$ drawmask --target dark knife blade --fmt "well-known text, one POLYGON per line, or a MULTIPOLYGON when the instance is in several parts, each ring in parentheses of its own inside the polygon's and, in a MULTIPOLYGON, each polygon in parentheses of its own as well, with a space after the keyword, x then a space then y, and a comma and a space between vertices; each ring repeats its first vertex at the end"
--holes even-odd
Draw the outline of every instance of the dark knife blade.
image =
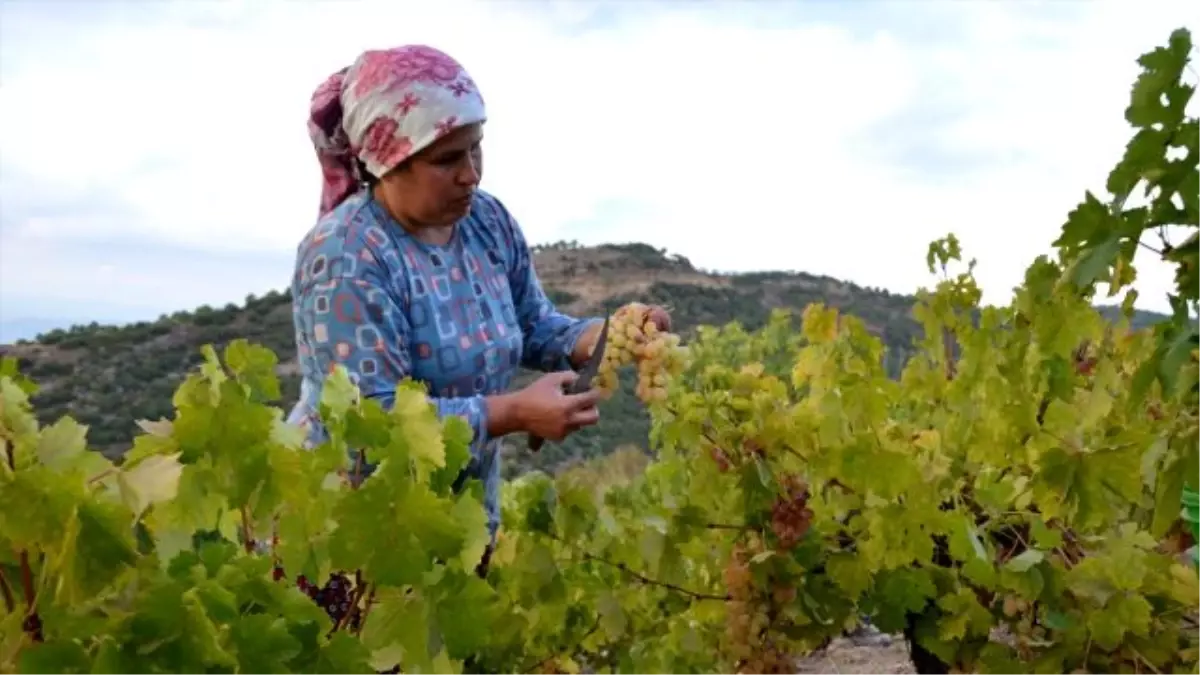
POLYGON ((572 394, 582 393, 591 388, 591 384, 603 360, 606 348, 607 336, 609 325, 609 319, 606 315, 600 335, 584 368, 574 383, 568 388, 567 393, 572 394))
MULTIPOLYGON (((607 313, 598 339, 587 362, 574 383, 564 389, 564 393, 570 395, 582 393, 590 389, 592 381, 597 373, 600 365, 603 360, 606 347, 609 324, 609 317, 607 313)), ((545 442, 544 438, 530 434, 528 441, 528 446, 531 451, 537 452, 545 442)))

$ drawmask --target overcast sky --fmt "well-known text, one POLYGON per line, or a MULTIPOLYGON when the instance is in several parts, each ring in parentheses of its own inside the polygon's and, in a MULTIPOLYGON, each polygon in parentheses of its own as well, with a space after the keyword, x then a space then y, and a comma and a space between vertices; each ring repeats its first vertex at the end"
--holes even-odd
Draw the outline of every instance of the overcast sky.
MULTIPOLYGON (((1032 258, 1048 249, 1066 215, 1088 188, 1099 189, 1130 135, 1122 117, 1138 56, 1196 17, 1193 0, 909 1, 689 3, 683 0, 587 2, 381 0, 377 1, 0 0, 0 341, 55 322, 132 320, 286 287, 297 244, 317 216, 320 177, 305 127, 309 97, 316 84, 365 50, 421 41, 460 59, 479 84, 489 107, 484 186, 508 205, 533 243, 572 238, 587 243, 642 241, 687 256, 700 267, 730 271, 791 268, 909 293, 927 282, 923 255, 930 240, 953 230, 979 262, 978 274, 989 302, 1005 302, 1032 258)), ((1150 264, 1142 269, 1143 309, 1164 309, 1170 273, 1150 264)))

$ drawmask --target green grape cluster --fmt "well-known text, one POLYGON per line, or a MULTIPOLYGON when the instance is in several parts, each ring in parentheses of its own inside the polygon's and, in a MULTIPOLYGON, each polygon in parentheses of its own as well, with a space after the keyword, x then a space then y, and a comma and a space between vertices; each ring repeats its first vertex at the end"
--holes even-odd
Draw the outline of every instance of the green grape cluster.
POLYGON ((760 538, 751 538, 735 545, 726 565, 723 576, 727 592, 725 650, 738 673, 789 673, 795 670, 788 652, 775 643, 771 628, 773 615, 777 617, 781 608, 795 600, 795 587, 777 586, 768 593, 755 584, 750 564, 753 560, 765 551, 760 538))
POLYGON ((671 378, 681 372, 685 365, 687 352, 677 334, 659 331, 657 324, 650 320, 648 305, 634 302, 621 307, 610 318, 606 351, 598 371, 595 385, 606 399, 614 394, 619 384, 619 368, 631 364, 636 364, 637 380, 635 392, 639 399, 646 403, 666 401, 667 387, 671 378))
POLYGON ((755 588, 748 562, 750 555, 746 546, 738 545, 731 554, 724 572, 724 579, 728 595, 726 626, 728 643, 727 651, 737 664, 743 664, 752 657, 759 642, 759 637, 766 628, 768 621, 763 607, 754 601, 755 588))

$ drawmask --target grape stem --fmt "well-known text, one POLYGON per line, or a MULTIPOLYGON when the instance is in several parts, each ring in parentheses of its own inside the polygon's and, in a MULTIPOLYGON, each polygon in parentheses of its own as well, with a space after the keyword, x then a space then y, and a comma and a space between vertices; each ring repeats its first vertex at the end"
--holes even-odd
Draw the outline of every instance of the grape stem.
POLYGON ((1163 672, 1157 668, 1138 650, 1134 647, 1129 647, 1137 659, 1139 660, 1155 674, 1163 672))
POLYGON ((255 544, 251 527, 248 509, 243 505, 240 510, 242 521, 242 527, 243 545, 246 553, 255 553, 255 544))
POLYGON ((376 588, 375 586, 371 586, 367 595, 367 600, 362 612, 356 632, 356 634, 361 634, 361 632, 365 626, 368 617, 371 609, 375 602, 376 588))
POLYGON ((357 489, 362 481, 362 472, 364 460, 365 450, 360 449, 356 454, 351 485, 352 485, 352 489, 357 489))
POLYGON ((279 540, 278 529, 280 516, 277 512, 273 518, 271 540, 271 555, 273 567, 282 568, 282 564, 279 553, 279 540))
POLYGON ((740 531, 747 531, 751 529, 748 526, 742 525, 719 523, 706 523, 705 526, 707 529, 740 531))
POLYGON ((15 611, 15 602, 11 587, 8 582, 4 574, 3 569, 0 569, 0 593, 2 593, 4 599, 7 612, 11 613, 11 612, 15 611))
MULTIPOLYGON (((657 586, 689 596, 697 600, 707 600, 726 601, 732 599, 729 594, 718 595, 699 592, 684 588, 671 583, 650 578, 628 567, 625 563, 612 561, 602 557, 594 555, 586 551, 574 549, 585 559, 606 564, 617 569, 644 584, 657 586)), ((569 549, 575 548, 557 536, 551 534, 547 535, 569 549)))
MULTIPOLYGON (((25 626, 40 626, 41 622, 36 609, 36 591, 33 584, 33 578, 27 551, 23 550, 19 553, 23 589, 28 609, 27 618, 33 620, 26 622, 25 626)), ((42 637, 38 628, 26 628, 35 642, 43 642, 42 637)))

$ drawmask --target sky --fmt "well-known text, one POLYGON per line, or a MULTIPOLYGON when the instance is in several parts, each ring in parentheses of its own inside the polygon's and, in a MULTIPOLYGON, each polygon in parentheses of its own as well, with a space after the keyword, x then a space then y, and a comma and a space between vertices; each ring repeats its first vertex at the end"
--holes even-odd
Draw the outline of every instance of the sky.
MULTIPOLYGON (((309 97, 319 82, 369 49, 424 42, 460 59, 479 85, 488 105, 483 186, 513 211, 530 242, 646 243, 684 255, 699 267, 718 271, 799 270, 908 294, 931 282, 923 260, 929 242, 952 231, 961 239, 989 302, 1006 303, 1031 260, 1048 251, 1066 215, 1088 189, 1099 190, 1131 134, 1122 116, 1140 56, 1198 17, 1189 0, 909 0, 689 2, 685 0, 538 1, 394 0, 0 0, 0 343, 76 322, 125 322, 286 288, 297 244, 318 216, 319 172, 306 129, 309 97)), ((1165 310, 1171 271, 1148 260, 1140 268, 1140 309, 1165 310)))

